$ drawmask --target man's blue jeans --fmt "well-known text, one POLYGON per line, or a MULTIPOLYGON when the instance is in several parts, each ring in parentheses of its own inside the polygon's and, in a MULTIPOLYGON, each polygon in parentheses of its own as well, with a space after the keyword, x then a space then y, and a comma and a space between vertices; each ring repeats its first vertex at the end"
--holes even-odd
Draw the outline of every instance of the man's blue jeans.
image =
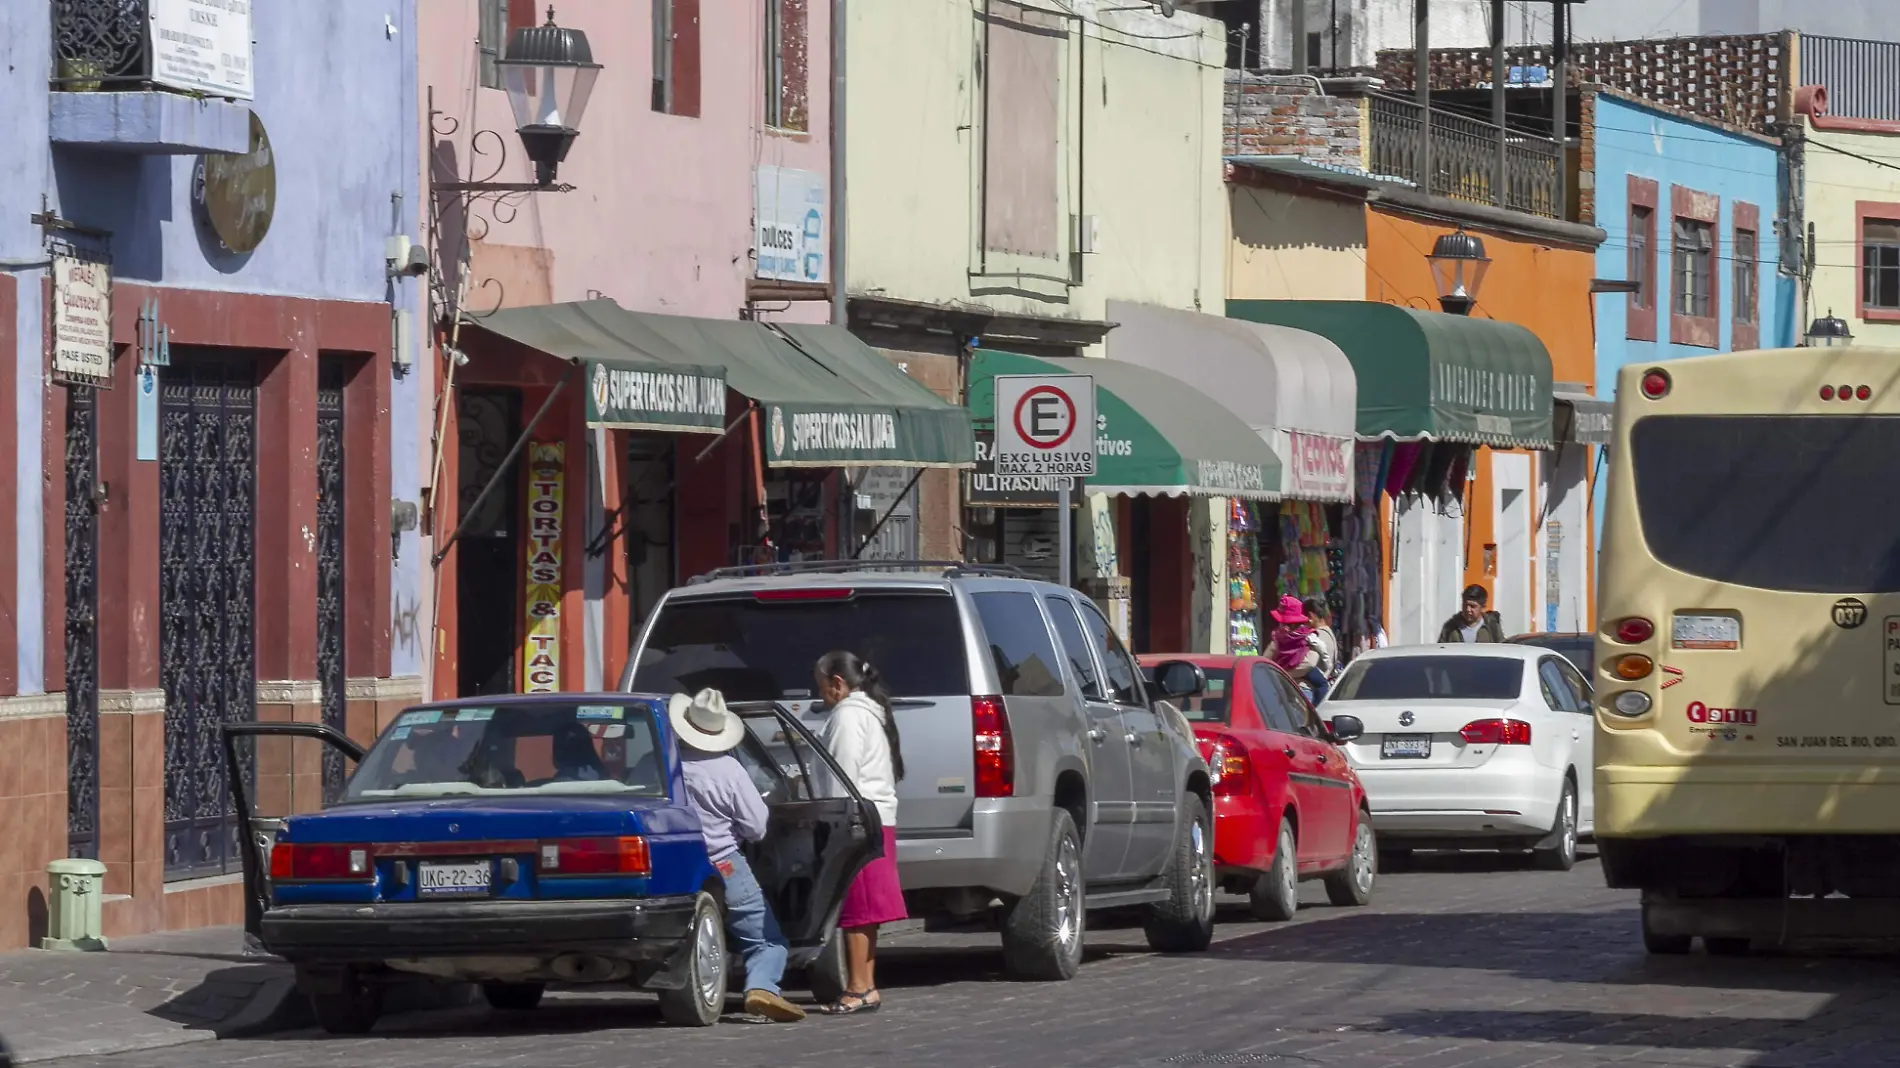
POLYGON ((787 944, 761 887, 742 854, 735 852, 714 863, 724 878, 727 929, 743 959, 746 973, 746 991, 761 990, 778 995, 788 956, 787 944))

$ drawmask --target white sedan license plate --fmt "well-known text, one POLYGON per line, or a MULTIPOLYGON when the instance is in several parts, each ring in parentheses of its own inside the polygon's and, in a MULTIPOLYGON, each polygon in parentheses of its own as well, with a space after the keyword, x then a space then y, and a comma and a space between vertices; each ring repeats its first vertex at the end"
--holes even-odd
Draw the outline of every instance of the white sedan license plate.
POLYGON ((423 862, 419 865, 418 894, 425 897, 469 896, 486 896, 490 890, 492 865, 488 860, 442 863, 423 862))
POLYGON ((1384 738, 1381 751, 1381 759, 1429 758, 1432 746, 1432 737, 1428 735, 1397 735, 1384 738))

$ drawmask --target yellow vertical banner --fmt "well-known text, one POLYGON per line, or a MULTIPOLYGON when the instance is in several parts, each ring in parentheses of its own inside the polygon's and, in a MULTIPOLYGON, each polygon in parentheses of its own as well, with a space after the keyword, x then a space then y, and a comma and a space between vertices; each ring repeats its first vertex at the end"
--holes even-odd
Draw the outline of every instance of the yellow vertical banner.
POLYGON ((564 442, 532 442, 529 446, 525 583, 526 627, 523 652, 522 691, 526 693, 558 692, 561 688, 561 654, 560 611, 563 592, 564 442))

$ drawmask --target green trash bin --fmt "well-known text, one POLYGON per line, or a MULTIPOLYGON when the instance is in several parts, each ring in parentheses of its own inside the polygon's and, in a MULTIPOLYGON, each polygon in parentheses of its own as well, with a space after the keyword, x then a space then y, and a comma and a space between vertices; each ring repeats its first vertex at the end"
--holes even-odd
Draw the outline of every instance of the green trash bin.
POLYGON ((47 870, 50 898, 48 935, 41 939, 41 949, 61 951, 101 951, 107 948, 102 932, 102 910, 103 882, 107 867, 99 861, 79 858, 67 858, 48 863, 47 870))

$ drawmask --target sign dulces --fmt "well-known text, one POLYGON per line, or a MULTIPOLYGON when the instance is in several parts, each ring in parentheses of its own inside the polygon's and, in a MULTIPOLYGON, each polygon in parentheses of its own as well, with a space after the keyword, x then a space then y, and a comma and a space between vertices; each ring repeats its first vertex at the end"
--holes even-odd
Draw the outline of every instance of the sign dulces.
POLYGON ((528 693, 558 692, 561 687, 561 605, 563 589, 565 448, 561 442, 532 442, 529 447, 526 506, 525 637, 523 652, 522 691, 528 693))
POLYGON ((152 79, 156 84, 232 99, 249 100, 253 97, 251 0, 147 0, 150 20, 152 79))
POLYGON ((995 375, 995 429, 994 472, 1002 476, 1095 476, 1097 446, 1094 431, 1097 427, 1094 378, 1087 375, 995 375))
POLYGON ((756 278, 822 284, 828 277, 828 243, 827 232, 828 192, 824 177, 813 172, 772 166, 760 166, 755 169, 755 224, 756 278))
POLYGON ((109 386, 112 364, 111 305, 111 270, 107 264, 56 253, 52 258, 54 312, 53 317, 52 370, 55 380, 80 385, 109 386))

